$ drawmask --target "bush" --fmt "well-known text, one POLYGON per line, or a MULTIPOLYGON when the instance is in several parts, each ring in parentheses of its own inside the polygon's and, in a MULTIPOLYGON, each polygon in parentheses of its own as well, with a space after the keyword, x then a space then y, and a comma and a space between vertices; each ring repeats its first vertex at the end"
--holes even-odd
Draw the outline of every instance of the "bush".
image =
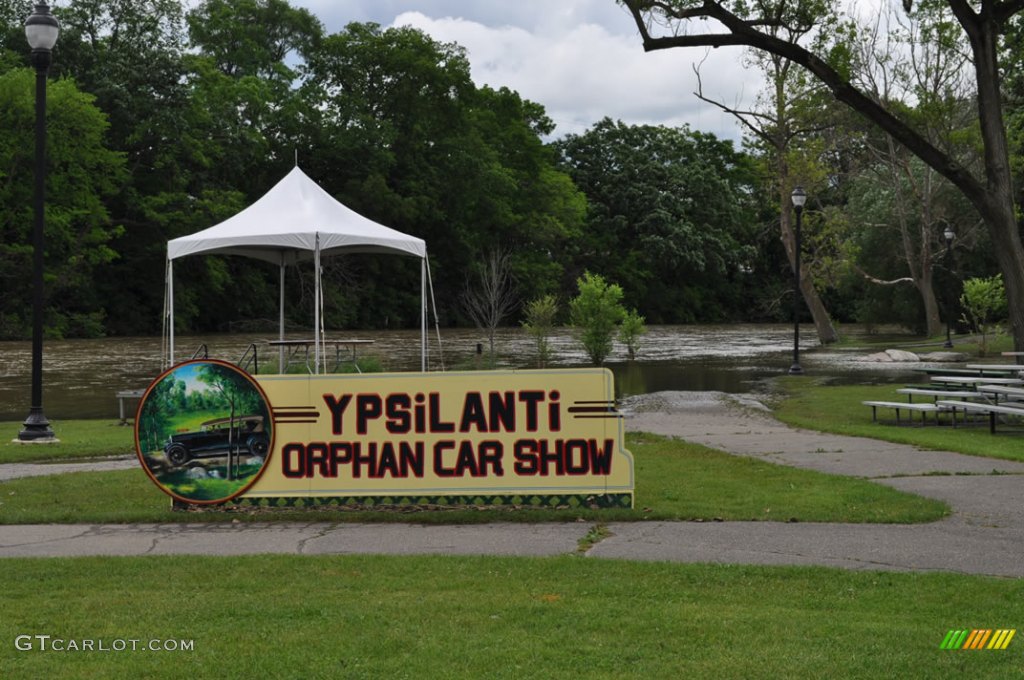
POLYGON ((988 348, 987 336, 990 331, 994 330, 993 323, 1003 318, 1007 310, 1007 300, 1001 274, 988 278, 972 278, 964 281, 963 292, 960 299, 960 303, 964 310, 963 320, 981 335, 979 343, 979 354, 984 357, 988 348))
POLYGON ((640 337, 648 331, 645 325, 645 317, 639 315, 635 309, 626 313, 621 323, 619 331, 619 340, 628 347, 627 348, 630 360, 635 360, 639 345, 640 337))
POLYGON ((544 368, 549 360, 551 354, 549 342, 549 338, 554 327, 558 311, 558 305, 554 295, 546 295, 527 303, 526 308, 526 317, 522 324, 527 333, 534 339, 537 353, 538 368, 544 368))
POLYGON ((579 339, 594 365, 602 365, 612 349, 612 340, 617 327, 625 315, 625 310, 621 303, 623 292, 620 286, 608 283, 599 275, 586 272, 577 282, 579 294, 570 301, 570 321, 580 332, 579 339))

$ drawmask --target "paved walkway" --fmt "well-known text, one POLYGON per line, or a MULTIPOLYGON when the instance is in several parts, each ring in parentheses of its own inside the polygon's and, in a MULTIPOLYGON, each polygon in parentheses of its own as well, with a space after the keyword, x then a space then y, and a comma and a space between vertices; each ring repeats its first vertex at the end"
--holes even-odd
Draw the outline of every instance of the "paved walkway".
MULTIPOLYGON (((608 524, 611 535, 587 550, 588 557, 689 562, 721 562, 755 564, 827 565, 852 569, 935 570, 1014 577, 1024 576, 1024 464, 941 452, 921 451, 909 446, 796 430, 776 422, 756 400, 717 393, 665 392, 624 401, 628 429, 678 436, 737 454, 758 457, 781 464, 867 478, 899 489, 947 501, 954 510, 949 518, 928 525, 893 525, 739 522, 645 522, 608 524)), ((329 524, 236 523, 226 524, 0 526, 0 557, 33 556, 197 554, 233 555, 259 553, 336 554, 368 553, 432 554, 553 555, 575 552, 594 523, 427 526, 408 524, 329 524)), ((0 465, 0 480, 9 473, 0 465)))

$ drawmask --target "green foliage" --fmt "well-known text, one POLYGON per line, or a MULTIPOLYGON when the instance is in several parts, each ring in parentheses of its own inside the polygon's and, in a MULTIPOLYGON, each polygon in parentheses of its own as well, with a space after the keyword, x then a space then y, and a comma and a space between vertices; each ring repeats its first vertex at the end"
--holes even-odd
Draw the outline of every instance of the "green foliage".
POLYGON ((645 334, 647 330, 644 317, 640 315, 634 308, 624 315, 619 328, 619 341, 626 345, 628 351, 629 359, 634 361, 638 350, 641 336, 645 334))
POLYGON ((964 311, 963 320, 967 323, 977 332, 981 333, 980 346, 980 353, 983 357, 987 353, 988 343, 988 334, 994 330, 993 324, 1005 318, 1007 307, 1006 294, 1001 274, 987 278, 972 278, 964 281, 960 303, 964 311))
POLYGON ((579 329, 579 340, 594 365, 602 365, 612 349, 612 341, 617 325, 622 321, 626 312, 622 305, 623 291, 619 285, 607 283, 602 276, 587 272, 577 281, 578 295, 569 302, 571 323, 579 329))
POLYGON ((544 368, 550 359, 551 351, 549 344, 549 337, 555 325, 558 312, 558 304, 556 298, 552 295, 545 295, 527 303, 525 307, 525 318, 522 324, 527 333, 534 339, 537 356, 538 368, 544 368))
POLYGON ((731 310, 745 306, 743 271, 750 271, 755 256, 751 190, 752 173, 748 159, 734 150, 731 143, 685 127, 631 126, 605 118, 583 134, 570 134, 556 144, 566 168, 590 202, 585 231, 573 246, 577 271, 600 269, 613 279, 628 284, 626 303, 641 310, 654 323, 721 319, 731 310))
MULTIPOLYGON (((71 80, 59 80, 48 85, 48 158, 45 237, 45 271, 49 311, 46 326, 51 334, 102 334, 102 300, 92 283, 117 256, 111 242, 123 231, 110 220, 107 203, 125 177, 123 156, 107 148, 104 139, 108 126, 105 116, 95 105, 93 97, 80 91, 71 80)), ((19 68, 0 74, 0 214, 0 290, 5 291, 0 302, 0 337, 26 337, 29 317, 23 311, 30 309, 32 258, 32 234, 34 222, 34 178, 35 71, 19 68)))
POLYGON ((904 397, 895 393, 896 385, 816 385, 813 378, 787 378, 781 383, 787 395, 774 411, 775 416, 789 425, 807 429, 912 445, 926 449, 957 452, 970 455, 1020 461, 1024 461, 1024 452, 1017 437, 991 436, 986 428, 912 427, 898 427, 882 422, 872 422, 871 409, 860 402, 867 400, 901 401, 904 397))

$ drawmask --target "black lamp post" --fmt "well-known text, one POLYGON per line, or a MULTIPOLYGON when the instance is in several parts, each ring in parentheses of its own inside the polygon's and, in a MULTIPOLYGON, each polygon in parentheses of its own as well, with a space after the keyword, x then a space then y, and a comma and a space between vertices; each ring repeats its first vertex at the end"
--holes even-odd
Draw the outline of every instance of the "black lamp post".
POLYGON ((807 196, 802 186, 797 186, 792 192, 791 197, 796 215, 794 258, 794 290, 793 313, 794 328, 793 351, 793 362, 789 370, 789 374, 798 375, 804 373, 799 361, 799 317, 801 293, 800 286, 801 254, 802 245, 801 240, 802 216, 803 209, 807 196))
MULTIPOLYGON (((953 344, 951 340, 951 317, 954 306, 951 297, 951 289, 947 294, 946 327, 946 340, 943 346, 946 348, 953 348, 953 344)), ((952 248, 952 244, 955 234, 950 226, 947 226, 943 233, 946 243, 945 261, 947 270, 951 275, 950 260, 952 248)))
POLYGON ((44 299, 43 286, 46 120, 45 122, 47 74, 51 61, 51 51, 56 42, 59 32, 59 24, 44 1, 35 4, 33 13, 26 19, 25 32, 31 51, 32 62, 36 69, 36 114, 34 220, 33 241, 34 252, 33 263, 33 312, 31 405, 30 412, 18 437, 21 442, 55 438, 43 411, 42 402, 42 347, 44 299))

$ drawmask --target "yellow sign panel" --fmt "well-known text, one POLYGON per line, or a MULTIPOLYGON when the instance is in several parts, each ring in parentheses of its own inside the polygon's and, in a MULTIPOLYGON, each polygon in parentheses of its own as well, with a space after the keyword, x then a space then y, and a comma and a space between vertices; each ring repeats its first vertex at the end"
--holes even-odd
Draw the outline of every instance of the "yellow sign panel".
POLYGON ((261 477, 243 494, 244 498, 415 495, 616 495, 632 497, 634 482, 632 455, 623 448, 623 422, 615 409, 613 379, 607 369, 568 369, 558 370, 304 376, 278 375, 253 377, 265 393, 272 409, 274 446, 261 477))

